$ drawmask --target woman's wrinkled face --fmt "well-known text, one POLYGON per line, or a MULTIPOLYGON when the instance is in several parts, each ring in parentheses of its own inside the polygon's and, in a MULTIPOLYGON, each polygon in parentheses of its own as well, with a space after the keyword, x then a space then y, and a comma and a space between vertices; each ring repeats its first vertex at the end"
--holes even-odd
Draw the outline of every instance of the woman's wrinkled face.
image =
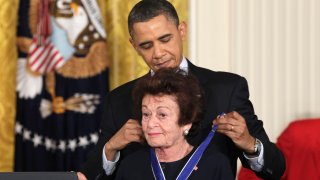
POLYGON ((142 101, 142 128, 146 139, 148 143, 151 147, 160 148, 167 148, 185 141, 185 139, 183 135, 183 131, 190 125, 178 126, 178 120, 180 116, 180 110, 178 105, 176 101, 176 97, 171 95, 145 95, 142 101))

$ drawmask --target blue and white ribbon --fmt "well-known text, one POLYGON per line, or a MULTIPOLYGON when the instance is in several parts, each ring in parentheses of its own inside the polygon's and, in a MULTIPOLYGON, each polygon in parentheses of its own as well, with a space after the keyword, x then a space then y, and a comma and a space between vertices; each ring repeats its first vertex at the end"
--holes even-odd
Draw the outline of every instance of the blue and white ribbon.
MULTIPOLYGON (((203 152, 204 152, 211 141, 216 131, 218 126, 216 125, 214 125, 212 129, 206 138, 200 145, 192 155, 187 162, 179 174, 176 179, 179 180, 184 180, 188 178, 192 172, 195 167, 198 163, 202 156, 203 152)), ((151 161, 151 165, 154 176, 156 180, 164 180, 166 179, 163 172, 158 159, 155 153, 155 152, 154 148, 150 148, 151 161)))

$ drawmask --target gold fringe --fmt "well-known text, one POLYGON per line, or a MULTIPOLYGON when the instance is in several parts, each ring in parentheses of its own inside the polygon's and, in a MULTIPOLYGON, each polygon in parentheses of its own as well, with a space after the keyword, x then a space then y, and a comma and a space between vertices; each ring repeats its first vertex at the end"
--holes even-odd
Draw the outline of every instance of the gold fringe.
POLYGON ((19 50, 24 53, 28 53, 29 49, 30 45, 31 47, 32 40, 31 38, 23 37, 18 37, 17 40, 17 45, 19 50))
POLYGON ((30 30, 33 35, 36 34, 37 25, 38 9, 38 5, 40 1, 41 0, 30 0, 29 17, 29 26, 30 30))
POLYGON ((14 149, 14 129, 16 109, 16 94, 15 90, 16 82, 17 52, 16 43, 16 37, 17 17, 19 1, 17 0, 0 0, 0 66, 0 125, 0 172, 8 172, 13 171, 14 149))

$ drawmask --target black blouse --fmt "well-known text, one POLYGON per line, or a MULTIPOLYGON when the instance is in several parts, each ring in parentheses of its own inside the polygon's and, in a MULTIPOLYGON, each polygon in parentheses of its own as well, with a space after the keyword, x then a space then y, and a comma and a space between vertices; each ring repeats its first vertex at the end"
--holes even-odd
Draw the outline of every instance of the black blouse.
MULTIPOLYGON (((196 169, 191 174, 188 179, 191 180, 228 180, 235 179, 232 172, 228 159, 225 155, 216 151, 212 149, 208 148, 204 153, 199 162, 196 169)), ((150 149, 146 147, 146 148, 140 150, 127 156, 119 165, 115 179, 127 180, 132 179, 146 180, 155 179, 152 170, 151 166, 150 153, 150 149)), ((161 166, 167 180, 174 180, 180 172, 196 148, 194 148, 187 156, 180 160, 173 162, 160 162, 161 166)))

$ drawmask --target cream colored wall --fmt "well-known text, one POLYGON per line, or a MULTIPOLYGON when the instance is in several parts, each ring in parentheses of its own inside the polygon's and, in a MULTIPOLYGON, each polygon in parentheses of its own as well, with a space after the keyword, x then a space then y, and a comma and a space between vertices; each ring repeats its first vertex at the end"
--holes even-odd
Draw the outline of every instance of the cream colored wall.
POLYGON ((259 1, 251 0, 189 0, 190 6, 190 59, 197 65, 218 71, 231 71, 246 77, 248 81, 253 104, 258 117, 264 121, 264 126, 272 141, 276 142, 276 139, 287 125, 294 119, 320 117, 320 10, 320 0, 263 0, 259 1))
POLYGON ((224 0, 189 0, 190 5, 189 30, 190 34, 189 43, 189 49, 190 59, 197 65, 211 69, 220 70, 230 70, 229 55, 230 55, 229 51, 229 5, 228 1, 224 0))

